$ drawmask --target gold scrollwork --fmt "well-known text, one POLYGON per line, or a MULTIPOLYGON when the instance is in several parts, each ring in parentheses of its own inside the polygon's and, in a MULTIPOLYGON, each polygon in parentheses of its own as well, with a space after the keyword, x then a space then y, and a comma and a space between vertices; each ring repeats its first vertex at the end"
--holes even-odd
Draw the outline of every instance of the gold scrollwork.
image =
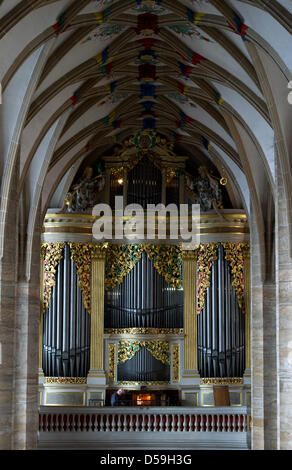
POLYGON ((168 381, 151 381, 147 382, 143 381, 139 382, 130 382, 121 381, 117 382, 118 387, 119 386, 124 387, 130 386, 128 387, 139 386, 145 386, 149 387, 154 386, 163 386, 168 385, 171 383, 168 381))
POLYGON ((110 245, 108 250, 107 257, 105 280, 105 285, 107 290, 114 289, 115 286, 122 283, 124 278, 133 268, 138 261, 140 261, 142 255, 143 249, 142 245, 134 244, 132 245, 110 245))
POLYGON ((79 280, 78 283, 82 291, 83 297, 84 306, 89 313, 91 312, 91 272, 92 258, 101 258, 105 259, 108 244, 97 244, 75 243, 69 243, 70 248, 71 252, 71 258, 75 263, 79 280))
POLYGON ((146 335, 144 334, 151 335, 149 334, 156 335, 183 335, 184 331, 182 328, 140 328, 106 328, 104 331, 105 334, 118 335, 146 335))
POLYGON ((176 344, 172 345, 172 382, 175 383, 179 382, 180 380, 180 346, 179 344, 176 344))
POLYGON ((86 378, 80 377, 46 377, 45 380, 45 384, 50 384, 69 385, 77 385, 86 384, 87 380, 86 378))
POLYGON ((249 244, 243 243, 222 243, 225 250, 225 259, 230 262, 232 276, 233 278, 232 285, 234 286, 237 296, 238 304, 243 313, 245 313, 245 290, 244 267, 245 259, 249 250, 249 244))
POLYGON ((182 250, 180 246, 174 245, 144 245, 146 253, 153 264, 158 273, 163 276, 168 283, 173 287, 178 289, 182 288, 183 283, 182 268, 182 250))
POLYGON ((49 307, 51 292, 53 287, 56 283, 55 277, 58 263, 63 256, 63 250, 66 243, 42 243, 41 248, 41 255, 43 262, 44 273, 43 282, 44 287, 43 300, 43 312, 49 307))
POLYGON ((243 384, 243 378, 201 378, 201 385, 239 385, 243 384))
POLYGON ((212 265, 213 261, 217 260, 219 243, 212 244, 211 242, 206 244, 200 244, 198 250, 197 266, 198 280, 198 302, 197 311, 199 315, 204 307, 205 299, 205 295, 207 290, 210 285, 210 280, 212 265))
POLYGON ((142 347, 144 347, 152 354, 154 358, 160 361, 164 364, 170 365, 169 343, 164 341, 119 341, 118 350, 118 364, 122 364, 129 360, 133 358, 137 352, 141 350, 142 347))
POLYGON ((173 287, 178 289, 182 288, 182 250, 180 246, 137 244, 131 245, 111 245, 108 250, 107 255, 106 272, 105 281, 107 290, 113 290, 117 284, 121 284, 124 278, 134 267, 140 260, 144 250, 159 274, 164 277, 167 282, 173 287))
POLYGON ((91 294, 90 290, 91 274, 91 250, 89 244, 81 243, 69 243, 70 248, 71 252, 71 258, 74 262, 76 266, 79 281, 78 283, 81 289, 83 296, 83 301, 86 309, 90 314, 91 308, 91 294))
POLYGON ((116 382, 116 344, 109 344, 108 347, 108 379, 109 383, 116 382))

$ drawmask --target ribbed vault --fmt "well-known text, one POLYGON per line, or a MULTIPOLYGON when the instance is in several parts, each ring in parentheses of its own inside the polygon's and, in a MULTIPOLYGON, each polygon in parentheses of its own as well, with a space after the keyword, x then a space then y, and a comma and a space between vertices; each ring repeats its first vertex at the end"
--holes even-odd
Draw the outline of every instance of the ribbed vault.
MULTIPOLYGON (((287 200, 291 199, 291 171, 289 153, 292 149, 292 140, 288 124, 292 111, 287 100, 287 84, 291 79, 292 58, 287 49, 292 29, 292 9, 289 0, 275 1, 259 0, 65 0, 1 0, 0 5, 0 71, 2 90, 0 145, 2 186, 1 191, 1 212, 3 231, 2 251, 5 238, 4 228, 8 210, 12 181, 18 180, 16 200, 24 243, 22 251, 30 254, 36 224, 51 205, 62 207, 63 197, 83 162, 101 156, 115 144, 143 129, 153 129, 164 135, 190 157, 190 161, 204 161, 227 173, 229 180, 229 192, 235 204, 254 214, 259 238, 264 244, 266 233, 273 233, 275 190, 275 159, 279 159, 285 179, 284 183, 287 200)), ((26 258, 26 278, 30 277, 30 258, 26 258)))

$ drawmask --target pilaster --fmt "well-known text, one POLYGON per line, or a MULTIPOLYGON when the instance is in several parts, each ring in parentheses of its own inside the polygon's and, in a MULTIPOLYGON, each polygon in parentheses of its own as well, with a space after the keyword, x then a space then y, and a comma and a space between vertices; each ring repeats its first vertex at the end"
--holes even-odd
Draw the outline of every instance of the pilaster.
POLYGON ((194 386, 200 384, 200 377, 198 372, 197 349, 197 323, 196 300, 196 269, 197 251, 183 251, 184 287, 184 366, 182 376, 182 386, 194 386))
POLYGON ((91 333, 90 364, 90 368, 87 379, 87 384, 106 385, 106 379, 104 367, 104 291, 105 269, 106 248, 106 244, 102 245, 95 245, 91 245, 92 259, 91 284, 91 333))

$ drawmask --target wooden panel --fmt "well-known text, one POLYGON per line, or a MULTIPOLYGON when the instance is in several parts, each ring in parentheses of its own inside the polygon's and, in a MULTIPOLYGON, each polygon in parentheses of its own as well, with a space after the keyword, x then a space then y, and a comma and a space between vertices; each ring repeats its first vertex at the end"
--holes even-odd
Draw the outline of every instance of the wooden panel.
POLYGON ((214 400, 215 406, 230 406, 230 402, 229 387, 227 386, 214 386, 213 388, 214 400))

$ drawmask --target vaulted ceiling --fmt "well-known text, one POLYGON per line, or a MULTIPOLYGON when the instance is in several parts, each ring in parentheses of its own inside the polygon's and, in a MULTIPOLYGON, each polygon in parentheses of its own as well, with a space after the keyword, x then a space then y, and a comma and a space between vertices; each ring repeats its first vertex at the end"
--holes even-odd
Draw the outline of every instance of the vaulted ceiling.
POLYGON ((44 214, 49 207, 62 207, 64 196, 83 161, 106 154, 114 144, 143 129, 155 129, 181 148, 191 159, 209 162, 229 177, 229 191, 237 206, 255 214, 259 236, 272 229, 275 199, 276 152, 285 178, 284 184, 287 197, 291 199, 291 169, 292 139, 290 127, 292 108, 288 103, 288 84, 292 77, 291 33, 292 29, 292 0, 4 0, 0 1, 0 77, 2 88, 1 122, 0 129, 1 215, 4 223, 12 182, 16 180, 16 196, 22 228, 30 250, 37 217, 44 214))

